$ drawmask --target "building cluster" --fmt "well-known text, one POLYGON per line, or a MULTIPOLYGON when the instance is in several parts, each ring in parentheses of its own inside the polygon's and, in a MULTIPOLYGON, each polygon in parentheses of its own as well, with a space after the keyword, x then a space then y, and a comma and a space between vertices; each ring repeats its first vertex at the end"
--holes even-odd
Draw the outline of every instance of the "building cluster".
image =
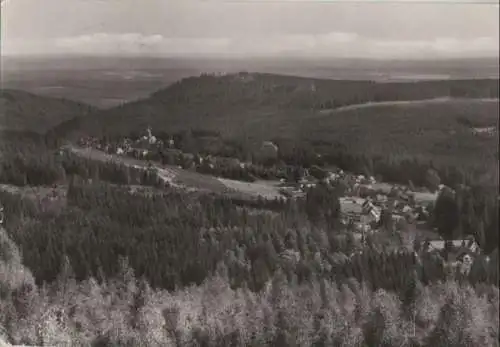
MULTIPOLYGON (((207 154, 200 154, 186 153, 179 149, 173 138, 168 139, 164 141, 153 135, 151 128, 147 128, 145 135, 135 140, 125 137, 115 141, 106 141, 89 137, 83 138, 77 143, 83 147, 90 147, 112 154, 129 157, 140 160, 147 160, 163 162, 164 164, 175 165, 180 168, 199 171, 206 173, 215 173, 222 170, 231 171, 240 170, 257 172, 260 171, 267 171, 260 165, 254 164, 251 162, 243 162, 236 158, 224 157, 207 154)), ((266 141, 254 153, 255 158, 262 160, 274 159, 277 157, 278 149, 274 143, 266 141)))
MULTIPOLYGON (((369 176, 349 173, 337 168, 329 169, 321 169, 323 177, 319 178, 311 174, 312 169, 300 168, 293 168, 296 172, 294 179, 286 178, 280 178, 279 190, 285 198, 301 198, 305 196, 308 189, 315 187, 320 181, 333 186, 342 185, 344 193, 340 200, 342 222, 347 226, 351 226, 353 233, 364 235, 381 231, 382 217, 389 215, 395 231, 402 230, 408 223, 413 224, 424 229, 429 229, 434 236, 422 247, 427 251, 442 251, 445 247, 445 243, 426 225, 430 215, 428 207, 433 205, 440 190, 448 190, 453 191, 449 188, 441 185, 437 193, 420 192, 414 191, 407 186, 390 184, 377 181, 373 176, 369 176)), ((124 138, 114 143, 106 143, 94 138, 84 138, 78 143, 82 146, 93 147, 100 150, 119 155, 125 155, 144 160, 162 160, 166 157, 170 157, 169 163, 174 163, 182 168, 199 170, 202 166, 207 174, 216 168, 237 169, 249 172, 258 166, 250 162, 241 162, 239 159, 187 153, 176 148, 176 144, 173 139, 163 141, 153 136, 151 128, 148 128, 143 136, 136 140, 124 138)), ((266 140, 254 155, 261 160, 278 158, 279 149, 275 144, 266 140)), ((462 246, 471 242, 461 240, 456 240, 452 243, 462 246)), ((469 248, 474 255, 478 248, 474 242, 469 248)))

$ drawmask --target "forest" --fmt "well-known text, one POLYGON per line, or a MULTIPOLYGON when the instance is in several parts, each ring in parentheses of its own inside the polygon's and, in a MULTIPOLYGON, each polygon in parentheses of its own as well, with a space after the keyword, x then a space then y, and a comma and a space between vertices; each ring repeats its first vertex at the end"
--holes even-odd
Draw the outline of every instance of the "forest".
POLYGON ((50 203, 41 203, 4 192, 0 196, 7 217, 2 234, 1 325, 6 339, 18 343, 43 344, 71 343, 96 346, 151 345, 318 346, 427 346, 446 345, 467 346, 494 345, 498 339, 498 249, 497 209, 495 195, 478 185, 458 192, 455 197, 443 195, 436 203, 432 219, 442 233, 474 233, 490 259, 478 256, 467 274, 447 266, 440 256, 413 250, 405 239, 387 229, 385 237, 369 238, 363 245, 339 225, 339 192, 334 188, 320 187, 309 191, 305 200, 297 202, 259 201, 249 204, 222 196, 183 192, 169 187, 159 187, 153 175, 136 173, 122 166, 55 154, 35 140, 19 151, 4 152, 9 160, 2 161, 1 182, 20 186, 66 184, 63 207, 50 208, 50 203), (152 193, 130 192, 130 181, 152 187, 152 193))
POLYGON ((24 91, 8 89, 0 87, 0 108, 1 112, 0 119, 0 131, 6 130, 27 131, 42 134, 48 131, 53 127, 65 121, 71 120, 75 117, 86 116, 97 109, 93 107, 82 103, 60 98, 50 98, 37 95, 24 91))
MULTIPOLYGON (((206 74, 185 78, 142 99, 126 103, 109 109, 99 110, 85 117, 76 117, 57 126, 51 132, 55 138, 76 139, 82 135, 90 135, 94 136, 127 134, 133 130, 142 129, 150 125, 157 131, 176 131, 203 126, 203 130, 218 131, 225 137, 242 137, 262 139, 282 134, 291 139, 300 138, 300 131, 303 125, 313 124, 319 112, 334 110, 344 106, 375 102, 414 101, 441 98, 456 100, 481 100, 499 97, 498 79, 462 80, 396 83, 379 83, 367 81, 339 81, 304 78, 269 74, 240 73, 221 76, 206 74)), ((421 119, 411 122, 413 124, 435 118, 430 114, 438 111, 427 111, 423 108, 421 119)), ((452 117, 457 110, 453 106, 451 110, 438 110, 452 117)))
MULTIPOLYGON (((111 162, 97 162, 62 151, 68 129, 80 124, 79 133, 103 124, 88 114, 43 135, 3 131, 0 140, 0 183, 21 189, 52 186, 57 195, 38 200, 0 190, 5 219, 0 234, 0 339, 16 344, 75 346, 430 346, 494 346, 498 344, 498 190, 498 171, 489 140, 473 138, 463 132, 460 139, 479 140, 486 149, 478 154, 475 141, 461 161, 463 141, 452 142, 438 153, 429 152, 424 143, 418 150, 399 141, 408 136, 398 124, 391 131, 402 131, 385 142, 375 136, 369 150, 362 151, 353 140, 285 136, 275 127, 270 138, 280 149, 277 162, 297 168, 324 168, 334 166, 350 172, 378 176, 383 181, 420 186, 446 184, 456 192, 442 191, 433 206, 429 223, 447 240, 473 235, 482 250, 467 269, 446 263, 447 252, 425 252, 419 241, 408 238, 414 226, 409 223, 398 232, 391 223, 381 222, 378 234, 359 240, 340 221, 341 185, 320 185, 307 191, 304 200, 245 200, 222 195, 183 191, 160 182, 152 170, 137 170, 111 162)), ((314 81, 323 99, 303 101, 311 82, 268 75, 258 76, 259 90, 252 74, 241 74, 220 79, 210 76, 187 79, 145 101, 116 108, 102 128, 107 141, 141 135, 130 130, 144 129, 159 111, 175 114, 186 107, 186 117, 193 113, 211 120, 201 130, 199 117, 186 122, 185 129, 164 125, 158 129, 158 138, 175 138, 181 149, 194 155, 208 154, 245 160, 252 156, 252 136, 240 137, 226 133, 216 126, 218 108, 229 104, 226 116, 241 111, 240 103, 247 97, 249 110, 258 103, 260 113, 268 105, 287 111, 329 108, 327 82, 314 81), (140 121, 107 132, 122 111, 125 118, 141 113, 140 121)), ((428 85, 388 85, 378 89, 366 82, 337 86, 334 107, 355 102, 449 96, 485 98, 498 96, 498 85, 486 80, 474 82, 433 82, 428 85), (350 100, 346 90, 354 88, 360 100, 350 100), (428 87, 427 95, 414 94, 428 87)), ((453 115, 453 125, 469 127, 470 115, 453 115)), ((273 163, 259 163, 261 173, 273 174, 273 163)), ((486 114, 480 126, 491 121, 486 114)), ((351 123, 338 123, 346 130, 351 123)))
POLYGON ((337 165, 354 172, 381 172, 385 180, 417 181, 421 173, 413 168, 431 166, 439 168, 445 176, 453 176, 453 181, 486 181, 493 186, 498 182, 495 173, 498 160, 498 149, 495 136, 477 135, 474 128, 497 127, 498 101, 498 80, 468 80, 395 83, 378 83, 366 81, 332 81, 266 74, 241 73, 218 76, 206 74, 181 80, 143 99, 67 121, 55 126, 46 136, 48 143, 57 144, 68 140, 75 141, 84 136, 110 139, 130 135, 151 126, 155 134, 181 135, 185 147, 195 147, 186 152, 194 153, 205 151, 207 143, 218 142, 224 144, 216 150, 223 156, 247 158, 253 147, 264 141, 273 141, 281 150, 283 159, 309 165, 311 161, 317 161, 316 154, 320 154, 326 164, 337 165), (401 101, 409 102, 429 99, 438 101, 412 105, 392 105, 342 110, 342 107, 384 101, 394 102, 401 101), (391 169, 384 168, 389 161, 391 169), (405 167, 412 167, 404 174, 405 167), (399 165, 401 169, 391 170, 399 165))

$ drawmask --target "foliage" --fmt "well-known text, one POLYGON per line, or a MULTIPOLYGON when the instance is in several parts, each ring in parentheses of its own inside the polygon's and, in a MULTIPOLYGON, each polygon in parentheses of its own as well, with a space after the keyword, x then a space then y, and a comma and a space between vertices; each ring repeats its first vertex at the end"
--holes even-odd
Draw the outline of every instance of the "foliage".
POLYGON ((495 346, 498 342, 498 288, 489 287, 483 294, 476 292, 470 287, 448 282, 427 286, 412 297, 413 312, 409 315, 405 314, 403 302, 391 292, 383 290, 373 291, 354 280, 340 287, 330 281, 313 279, 309 283, 299 284, 277 273, 260 292, 253 292, 245 288, 231 289, 224 270, 197 286, 170 292, 152 289, 148 283, 129 270, 125 262, 120 275, 101 282, 91 278, 76 283, 67 272, 61 272, 61 280, 65 279, 68 286, 35 287, 30 291, 18 291, 9 298, 0 298, 0 326, 5 330, 4 339, 16 344, 46 345, 78 345, 163 346, 167 345, 246 346, 319 346, 329 345, 350 346, 495 346))
MULTIPOLYGON (((429 219, 445 238, 474 234, 487 256, 477 256, 468 272, 455 271, 436 254, 409 248, 393 234, 390 211, 384 211, 383 230, 375 237, 359 240, 340 221, 340 202, 343 186, 323 184, 309 190, 303 200, 250 201, 222 195, 183 191, 163 184, 154 171, 133 168, 113 162, 98 162, 54 148, 60 137, 56 130, 44 138, 27 133, 1 140, 0 182, 18 186, 57 185, 65 188, 60 209, 47 209, 39 202, 0 190, 0 200, 5 208, 5 229, 0 230, 0 329, 5 339, 17 344, 155 346, 171 345, 238 346, 492 346, 498 342, 498 248, 498 199, 484 173, 491 169, 489 148, 481 158, 475 145, 487 146, 488 140, 466 143, 479 159, 467 155, 457 140, 438 154, 425 146, 442 136, 431 132, 423 146, 401 140, 409 135, 406 127, 418 111, 401 122, 388 123, 389 140, 364 128, 386 119, 381 115, 355 130, 351 114, 333 116, 339 129, 329 140, 296 119, 312 110, 319 111, 365 101, 410 100, 447 95, 477 97, 497 96, 499 88, 490 81, 455 81, 392 85, 317 81, 318 96, 310 94, 310 80, 268 75, 239 74, 217 78, 213 76, 186 79, 148 99, 112 110, 105 121, 103 141, 112 142, 127 134, 121 124, 137 129, 161 124, 156 111, 171 113, 157 137, 174 138, 180 149, 196 157, 202 155, 230 156, 244 161, 251 157, 254 126, 246 122, 253 112, 274 114, 263 125, 274 133, 262 135, 279 145, 278 161, 241 171, 224 164, 214 168, 217 174, 250 179, 256 177, 300 179, 305 167, 323 179, 330 164, 351 172, 381 175, 386 181, 406 183, 411 180, 415 186, 447 184, 454 189, 441 191, 429 219), (307 131, 304 139, 282 126, 279 114, 289 114, 288 123, 307 131), (369 147, 360 140, 357 130, 369 135, 369 147), (235 128, 244 128, 247 135, 236 141, 235 128), (231 116, 232 121, 224 134, 221 124, 231 116), (194 130, 193 124, 207 124, 206 129, 194 130), (186 123, 176 130, 181 113, 186 123), (122 112, 120 125, 110 132, 122 112), (456 152, 465 155, 462 161, 457 160, 456 152), (244 108, 250 111, 234 117, 244 108)), ((447 114, 446 121, 431 120, 420 131, 436 123, 465 125, 463 116, 459 122, 447 114)), ((75 121, 86 131, 102 121, 92 117, 75 121)), ((316 115, 325 132, 331 119, 316 115)), ((463 131, 461 139, 473 140, 463 131)), ((488 115, 476 120, 488 122, 488 115)))
MULTIPOLYGON (((446 165, 472 165, 477 169, 491 168, 498 156, 494 137, 476 136, 469 125, 464 125, 464 119, 469 119, 482 126, 496 126, 498 103, 459 99, 413 105, 389 105, 341 110, 343 106, 382 101, 408 101, 442 97, 494 98, 498 98, 498 80, 435 81, 410 83, 378 83, 363 81, 314 80, 294 77, 265 74, 231 74, 226 76, 203 75, 184 79, 142 100, 99 112, 88 117, 72 120, 54 129, 50 138, 77 139, 88 134, 97 137, 122 135, 151 126, 155 131, 173 133, 191 130, 192 140, 198 137, 210 138, 206 134, 218 134, 225 139, 240 139, 246 145, 234 151, 230 156, 236 156, 248 147, 270 139, 301 144, 299 148, 312 148, 319 154, 338 157, 338 150, 358 156, 363 155, 373 161, 390 157, 398 161, 421 156, 446 165), (205 132, 203 136, 197 136, 193 130, 205 132), (313 93, 310 88, 312 81, 317 86, 313 93)), ((308 151, 301 150, 286 158, 309 157, 308 151)), ((191 141, 180 141, 184 149, 195 144, 191 141)))
POLYGON ((0 107, 2 114, 0 121, 0 129, 4 130, 27 131, 43 134, 55 126, 61 123, 77 117, 82 117, 87 115, 94 111, 93 107, 77 102, 64 99, 53 98, 36 95, 23 91, 16 90, 0 89, 0 107))

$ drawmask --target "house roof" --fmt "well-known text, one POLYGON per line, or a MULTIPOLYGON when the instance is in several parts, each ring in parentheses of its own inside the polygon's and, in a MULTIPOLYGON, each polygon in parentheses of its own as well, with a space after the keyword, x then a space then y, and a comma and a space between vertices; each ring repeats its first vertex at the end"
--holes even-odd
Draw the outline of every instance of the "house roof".
POLYGON ((362 203, 359 203, 355 200, 354 200, 343 198, 344 199, 340 199, 340 202, 341 212, 349 214, 350 213, 356 213, 361 214, 363 210, 362 203))
MULTIPOLYGON (((467 245, 469 240, 452 240, 451 242, 454 247, 460 249, 460 251, 466 252, 471 250, 467 245), (463 243, 465 243, 466 247, 462 247, 463 243)), ((434 240, 429 242, 432 248, 442 250, 440 249, 444 249, 445 244, 445 240, 434 240)), ((477 244, 474 241, 472 248, 475 248, 477 244)))

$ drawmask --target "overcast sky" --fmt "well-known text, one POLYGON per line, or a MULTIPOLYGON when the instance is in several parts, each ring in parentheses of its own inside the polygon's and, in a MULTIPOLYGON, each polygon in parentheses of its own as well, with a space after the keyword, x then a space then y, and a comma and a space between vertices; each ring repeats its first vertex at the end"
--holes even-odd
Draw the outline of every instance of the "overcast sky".
POLYGON ((472 4, 388 3, 336 3, 332 1, 284 0, 280 1, 164 0, 7 0, 2 4, 1 23, 2 55, 32 54, 141 54, 158 56, 179 55, 238 55, 242 56, 299 55, 330 57, 403 58, 465 57, 498 56, 499 44, 499 7, 494 4, 472 4))

